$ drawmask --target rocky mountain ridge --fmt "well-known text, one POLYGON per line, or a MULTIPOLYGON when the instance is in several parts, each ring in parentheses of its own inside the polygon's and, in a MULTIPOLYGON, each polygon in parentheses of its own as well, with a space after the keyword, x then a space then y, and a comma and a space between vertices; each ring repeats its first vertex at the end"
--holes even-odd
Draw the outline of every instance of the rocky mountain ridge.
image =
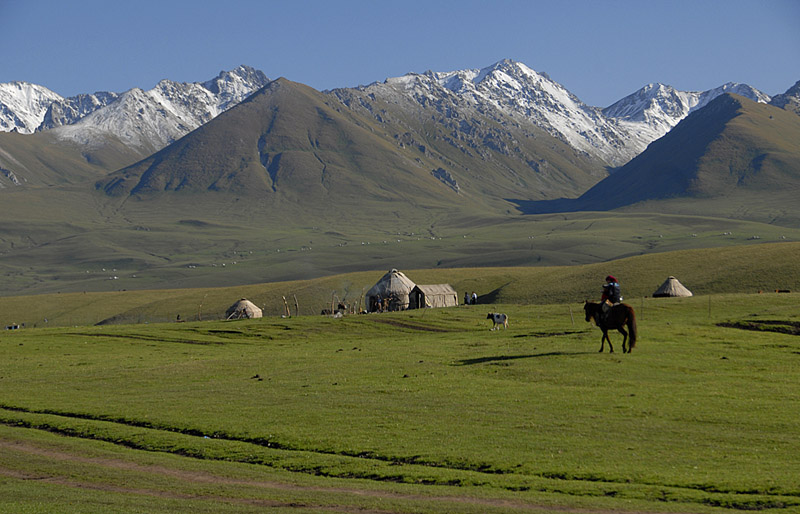
POLYGON ((0 84, 0 126, 5 131, 14 131, 25 134, 52 130, 57 138, 89 146, 102 144, 103 140, 111 134, 126 144, 152 152, 160 149, 228 109, 268 83, 269 79, 262 72, 247 66, 240 66, 230 71, 223 71, 215 78, 204 82, 186 83, 163 80, 150 90, 135 88, 122 93, 100 92, 65 98, 43 87, 24 83, 0 84))
POLYGON ((424 108, 434 106, 447 117, 464 109, 473 109, 482 115, 496 110, 517 119, 532 123, 578 150, 601 160, 609 167, 621 166, 640 153, 652 142, 665 134, 690 113, 725 93, 735 93, 761 103, 770 102, 769 96, 748 85, 731 83, 703 92, 683 92, 662 84, 650 84, 604 109, 587 105, 562 85, 554 81, 545 73, 538 72, 519 62, 504 60, 488 67, 442 73, 429 71, 423 74, 413 73, 349 90, 361 91, 367 96, 360 102, 366 109, 373 98, 396 103, 401 95, 424 108))
POLYGON ((17 132, 25 134, 33 133, 41 124, 50 105, 64 99, 59 95, 43 86, 24 82, 15 81, 0 84, 0 132, 17 132))

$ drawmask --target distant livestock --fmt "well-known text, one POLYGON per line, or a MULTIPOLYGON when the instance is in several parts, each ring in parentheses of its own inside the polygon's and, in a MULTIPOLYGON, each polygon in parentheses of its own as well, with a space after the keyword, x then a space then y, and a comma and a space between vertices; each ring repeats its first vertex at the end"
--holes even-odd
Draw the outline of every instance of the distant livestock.
POLYGON ((493 320, 493 326, 490 330, 494 330, 499 329, 501 325, 506 329, 508 328, 508 315, 501 313, 488 313, 487 319, 493 320))

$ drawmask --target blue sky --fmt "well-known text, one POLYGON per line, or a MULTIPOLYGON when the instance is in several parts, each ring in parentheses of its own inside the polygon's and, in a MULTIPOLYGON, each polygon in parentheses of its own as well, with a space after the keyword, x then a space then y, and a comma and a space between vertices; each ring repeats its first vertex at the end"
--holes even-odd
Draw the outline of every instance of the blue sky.
POLYGON ((228 0, 221 2, 171 0, 123 2, 84 0, 0 0, 0 82, 19 80, 43 85, 64 96, 100 91, 121 92, 134 87, 150 89, 161 79, 191 82, 207 80, 242 63, 260 69, 270 78, 285 77, 321 90, 365 84, 410 72, 439 71, 485 67, 505 58, 515 59, 538 71, 545 72, 588 104, 604 107, 652 82, 661 82, 683 90, 705 90, 730 82, 747 83, 770 95, 782 93, 800 79, 800 0, 689 0, 663 1, 595 0, 387 1, 339 0, 228 0))

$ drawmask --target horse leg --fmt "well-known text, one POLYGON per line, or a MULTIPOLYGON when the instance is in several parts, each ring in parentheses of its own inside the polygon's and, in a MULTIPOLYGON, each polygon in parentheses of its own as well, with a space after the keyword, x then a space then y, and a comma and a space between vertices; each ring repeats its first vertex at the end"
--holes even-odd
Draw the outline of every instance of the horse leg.
POLYGON ((608 344, 610 349, 610 353, 613 353, 613 347, 612 347, 610 339, 606 330, 603 330, 603 335, 601 339, 601 347, 598 353, 602 353, 604 349, 605 342, 608 341, 608 344))
POLYGON ((628 336, 628 335, 627 331, 623 330, 625 329, 621 327, 617 329, 622 335, 623 333, 623 344, 622 342, 623 353, 629 353, 629 349, 626 350, 626 344, 628 336))

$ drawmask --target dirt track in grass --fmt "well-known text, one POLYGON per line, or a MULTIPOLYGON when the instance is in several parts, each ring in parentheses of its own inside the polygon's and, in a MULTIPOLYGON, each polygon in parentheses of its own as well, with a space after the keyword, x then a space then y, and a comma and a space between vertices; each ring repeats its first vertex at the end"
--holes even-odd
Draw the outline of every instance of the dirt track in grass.
POLYGON ((123 458, 109 457, 89 457, 65 450, 42 446, 19 440, 0 440, 0 454, 7 452, 45 458, 51 461, 92 466, 98 470, 114 470, 165 478, 173 481, 172 490, 122 486, 110 483, 99 483, 93 480, 82 480, 74 474, 69 476, 30 470, 15 469, 4 464, 0 457, 0 477, 19 480, 37 480, 72 488, 148 496, 167 499, 218 502, 269 508, 298 509, 310 509, 325 512, 355 512, 367 514, 389 514, 406 511, 368 509, 359 506, 358 498, 373 497, 431 504, 441 503, 441 512, 445 512, 457 505, 478 507, 484 506, 493 510, 566 513, 629 514, 633 511, 586 509, 535 504, 530 502, 499 499, 486 499, 456 496, 433 496, 351 487, 335 487, 307 486, 272 480, 232 478, 205 471, 193 471, 148 464, 140 464, 123 458), (282 491, 314 492, 337 495, 337 499, 333 500, 329 497, 319 505, 304 501, 291 502, 256 498, 248 498, 222 494, 216 495, 181 492, 181 483, 189 485, 208 484, 282 491), (353 495, 353 503, 343 499, 341 495, 353 495))

